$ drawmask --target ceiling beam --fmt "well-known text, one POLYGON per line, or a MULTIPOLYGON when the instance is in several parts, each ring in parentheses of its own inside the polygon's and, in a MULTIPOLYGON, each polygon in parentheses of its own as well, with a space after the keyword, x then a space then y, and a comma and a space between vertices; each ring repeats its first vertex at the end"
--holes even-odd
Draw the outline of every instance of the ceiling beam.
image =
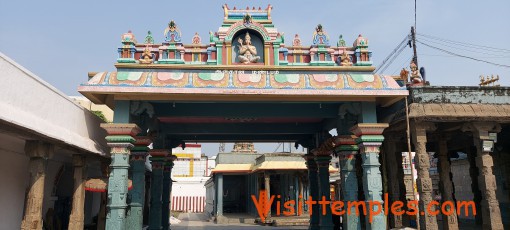
POLYGON ((236 117, 250 118, 271 117, 316 118, 334 118, 338 117, 338 109, 341 103, 178 103, 168 102, 166 103, 153 103, 156 116, 161 117, 236 117))
POLYGON ((177 123, 179 124, 160 123, 161 132, 171 135, 180 134, 186 135, 191 134, 195 135, 200 134, 275 134, 313 134, 321 131, 321 124, 313 123, 225 123, 185 124, 177 123))
POLYGON ((293 142, 304 139, 308 139, 313 138, 313 135, 307 134, 291 134, 283 135, 279 134, 263 135, 252 135, 254 134, 246 135, 242 135, 236 134, 238 135, 168 135, 166 140, 174 139, 192 143, 197 142, 234 142, 239 141, 262 142, 293 142))

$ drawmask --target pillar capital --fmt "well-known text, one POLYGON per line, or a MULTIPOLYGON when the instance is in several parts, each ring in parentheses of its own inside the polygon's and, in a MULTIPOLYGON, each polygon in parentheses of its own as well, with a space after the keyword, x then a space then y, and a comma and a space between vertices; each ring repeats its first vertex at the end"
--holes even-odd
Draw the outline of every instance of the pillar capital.
POLYGON ((135 141, 134 146, 131 150, 131 161, 145 161, 147 156, 150 149, 148 147, 152 142, 152 138, 148 136, 139 134, 139 135, 134 137, 135 141))
POLYGON ((337 137, 335 136, 336 137, 331 137, 327 139, 322 143, 321 143, 319 147, 313 150, 312 151, 314 155, 319 156, 328 156, 332 154, 334 149, 337 144, 337 137))
POLYGON ((353 133, 353 134, 359 137, 366 135, 382 135, 383 131, 388 127, 389 127, 389 124, 385 123, 359 123, 355 125, 349 130, 353 133))
POLYGON ((339 155, 339 160, 346 159, 351 159, 355 157, 355 156, 358 152, 359 148, 356 144, 356 142, 357 136, 353 135, 342 135, 337 137, 337 141, 338 145, 335 149, 335 153, 336 151, 339 155))
POLYGON ((177 157, 176 155, 168 155, 170 156, 166 156, 164 166, 164 171, 169 172, 171 171, 174 165, 174 161, 178 158, 177 157))
POLYGON ((411 129, 414 135, 411 135, 413 139, 413 141, 420 142, 427 142, 427 135, 426 137, 427 132, 435 131, 436 130, 436 126, 435 123, 427 122, 418 122, 414 121, 413 123, 412 121, 411 129))
POLYGON ((321 168, 325 167, 329 169, 329 165, 331 161, 332 157, 329 155, 317 155, 319 156, 315 156, 315 160, 317 164, 317 167, 321 168))
POLYGON ((128 123, 103 123, 99 125, 101 126, 100 127, 106 130, 108 135, 128 135, 132 137, 136 136, 137 134, 141 132, 141 130, 136 124, 128 123))
POLYGON ((499 123, 493 122, 472 122, 464 124, 461 130, 465 132, 471 132, 473 133, 473 137, 479 139, 483 140, 487 140, 490 139, 488 133, 491 132, 495 132, 497 133, 501 131, 501 126, 499 123))
POLYGON ((52 144, 37 140, 28 140, 30 141, 26 141, 25 147, 25 151, 26 155, 32 158, 39 158, 48 159, 52 157, 54 152, 54 145, 52 144))
POLYGON ((140 135, 140 134, 134 137, 135 139, 134 145, 137 146, 144 147, 148 148, 148 147, 153 141, 152 137, 144 135, 140 135))

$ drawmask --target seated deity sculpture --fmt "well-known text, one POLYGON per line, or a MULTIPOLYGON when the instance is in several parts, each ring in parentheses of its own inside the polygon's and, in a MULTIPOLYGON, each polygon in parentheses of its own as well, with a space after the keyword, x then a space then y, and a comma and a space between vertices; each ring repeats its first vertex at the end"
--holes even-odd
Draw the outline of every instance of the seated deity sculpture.
POLYGON ((256 47, 252 45, 250 35, 246 33, 244 41, 240 38, 238 39, 239 45, 239 54, 238 58, 241 63, 245 64, 252 63, 257 63, 260 58, 260 56, 256 56, 257 54, 256 47))
POLYGON ((153 56, 149 48, 150 47, 146 47, 139 61, 142 64, 151 64, 153 61, 153 56))
POLYGON ((340 65, 343 66, 352 66, 352 60, 350 55, 344 50, 344 51, 341 56, 341 61, 340 65))

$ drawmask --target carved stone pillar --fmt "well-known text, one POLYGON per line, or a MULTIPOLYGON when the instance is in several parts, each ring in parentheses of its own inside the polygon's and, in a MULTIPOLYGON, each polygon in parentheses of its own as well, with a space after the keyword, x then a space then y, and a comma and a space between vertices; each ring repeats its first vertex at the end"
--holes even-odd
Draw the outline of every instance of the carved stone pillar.
MULTIPOLYGON (((309 153, 304 156, 306 163, 306 164, 308 171, 308 178, 309 182, 310 196, 313 201, 315 201, 319 200, 319 187, 317 174, 317 164, 315 160, 315 157, 311 154, 309 153)), ((307 207, 310 212, 310 208, 312 208, 311 218, 310 219, 309 230, 314 230, 319 229, 319 214, 320 216, 319 210, 316 205, 312 207, 307 207)), ((307 200, 310 198, 306 198, 307 200)))
POLYGON ((434 205, 430 207, 430 212, 427 211, 427 205, 433 200, 432 195, 432 189, 433 191, 432 182, 429 172, 430 164, 429 155, 426 149, 427 138, 426 133, 435 129, 435 126, 431 123, 414 122, 412 126, 412 137, 416 153, 415 160, 416 168, 418 176, 416 182, 419 195, 419 211, 425 213, 419 216, 419 225, 421 229, 427 230, 431 229, 436 230, 438 229, 437 220, 435 215, 431 215, 431 212, 435 212, 436 208, 434 205))
POLYGON ((316 209, 321 211, 319 217, 319 229, 329 230, 333 229, 334 225, 332 219, 331 207, 330 203, 331 201, 331 197, 329 179, 329 166, 332 158, 328 152, 319 152, 315 158, 317 164, 318 172, 319 198, 320 199, 316 200, 318 204, 316 209), (329 203, 325 205, 318 203, 325 200, 329 203))
POLYGON ((381 207, 380 213, 372 217, 373 219, 371 224, 370 222, 370 218, 365 218, 366 222, 366 229, 386 229, 386 218, 384 210, 382 210, 384 206, 382 180, 382 176, 381 176, 379 159, 380 146, 384 139, 383 133, 384 129, 388 127, 388 124, 380 123, 360 123, 351 128, 351 132, 352 132, 359 137, 355 140, 358 145, 362 159, 363 177, 363 189, 367 203, 371 201, 377 201, 381 206, 374 205, 372 211, 375 213, 381 207))
POLYGON ((481 204, 482 197, 480 189, 478 185, 478 179, 479 171, 477 166, 476 165, 476 149, 473 150, 473 148, 472 143, 468 143, 466 147, 466 152, 468 157, 469 165, 469 172, 471 180, 471 190, 473 194, 473 200, 475 203, 475 208, 477 211, 477 215, 474 216, 476 225, 481 226, 483 223, 481 212, 481 207, 480 202, 481 204))
MULTIPOLYGON (((358 191, 358 179, 356 175, 356 155, 359 149, 355 141, 357 137, 348 135, 346 136, 340 136, 339 139, 340 146, 337 147, 336 151, 339 152, 339 156, 341 173, 341 184, 342 188, 341 190, 344 203, 345 205, 350 201, 357 201, 358 191)), ((349 213, 346 206, 344 205, 345 214, 343 216, 343 229, 348 230, 357 230, 361 229, 360 217, 356 214, 356 209, 353 205, 349 213)))
POLYGON ((169 154, 169 150, 159 149, 150 150, 152 170, 151 183, 151 192, 149 226, 149 230, 158 230, 162 229, 162 203, 163 181, 163 173, 166 156, 169 154))
MULTIPOLYGON (((439 146, 438 151, 438 165, 440 180, 440 185, 443 205, 447 201, 454 203, 453 194, 453 189, 452 182, 450 176, 450 172, 451 170, 448 153, 447 139, 445 136, 441 136, 438 141, 439 146)), ((457 215, 456 210, 453 210, 452 214, 446 215, 443 212, 443 219, 442 223, 443 227, 443 230, 459 230, 458 226, 457 215)), ((446 207, 451 209, 456 207, 446 206, 446 207)))
POLYGON ((170 204, 171 182, 171 173, 174 163, 172 162, 176 159, 176 155, 171 155, 166 158, 166 159, 164 167, 163 176, 163 185, 162 206, 162 229, 165 230, 169 230, 170 228, 170 224, 169 220, 170 214, 170 204))
POLYGON ((85 191, 84 184, 87 176, 86 169, 86 160, 84 156, 80 155, 73 155, 74 177, 74 191, 72 203, 72 209, 69 220, 69 225, 68 230, 80 230, 84 229, 84 213, 85 195, 85 191))
MULTIPOLYGON (((107 193, 102 192, 104 193, 101 193, 101 198, 100 203, 101 201, 100 208, 98 214, 97 230, 103 230, 105 229, 106 221, 106 216, 107 210, 106 212, 107 198, 107 193)), ((109 163, 105 160, 101 160, 101 169, 103 177, 107 177, 109 173, 109 169, 108 167, 109 163)))
POLYGON ((148 146, 153 142, 150 138, 146 136, 136 136, 135 139, 134 147, 131 151, 131 156, 130 163, 131 161, 132 180, 133 188, 129 192, 131 198, 130 209, 129 213, 128 213, 126 229, 130 229, 135 230, 142 229, 143 225, 143 209, 145 201, 145 165, 146 157, 148 154, 149 149, 148 146))
MULTIPOLYGON (((402 164, 398 165, 398 158, 402 158, 401 152, 396 152, 396 142, 399 141, 395 137, 395 133, 385 134, 385 139, 383 144, 384 150, 382 154, 384 154, 386 162, 385 163, 386 169, 388 173, 388 189, 390 205, 396 201, 401 201, 400 190, 400 184, 399 179, 403 179, 398 176, 398 169, 402 168, 402 164)), ((390 228, 403 228, 402 215, 396 215, 392 212, 388 212, 389 214, 389 222, 390 228)), ((401 211, 401 208, 396 211, 401 211)))
POLYGON ((224 223, 225 218, 223 215, 223 193, 224 195, 223 188, 223 174, 219 173, 217 173, 216 175, 215 173, 216 183, 216 190, 217 188, 216 195, 217 199, 216 208, 216 223, 224 223))
POLYGON ((53 145, 39 141, 26 141, 25 148, 25 153, 30 157, 29 166, 30 178, 29 191, 25 203, 25 212, 21 226, 21 230, 41 230, 43 225, 42 218, 42 210, 44 194, 44 185, 46 173, 47 159, 53 155, 54 149, 53 145))
POLYGON ((127 204, 126 202, 128 194, 128 174, 130 149, 133 148, 135 140, 134 137, 140 132, 140 128, 134 124, 110 124, 104 123, 100 126, 106 130, 108 135, 106 138, 108 146, 112 149, 110 151, 111 159, 110 172, 108 184, 108 199, 106 225, 106 229, 120 229, 125 228, 127 204))
POLYGON ((496 180, 492 172, 493 162, 492 156, 490 154, 492 150, 484 147, 482 142, 484 141, 491 142, 488 132, 499 132, 502 128, 496 123, 474 122, 463 128, 466 132, 467 129, 473 133, 474 143, 477 150, 476 164, 479 169, 478 184, 481 191, 482 197, 481 205, 482 211, 483 229, 503 229, 501 215, 498 201, 496 195, 496 180))
MULTIPOLYGON (((270 174, 266 172, 264 174, 264 183, 266 195, 266 201, 268 201, 264 204, 269 205, 270 205, 269 203, 271 195, 270 186, 270 174)), ((269 207, 268 210, 268 212, 266 216, 266 222, 269 222, 271 218, 271 207, 269 207)))

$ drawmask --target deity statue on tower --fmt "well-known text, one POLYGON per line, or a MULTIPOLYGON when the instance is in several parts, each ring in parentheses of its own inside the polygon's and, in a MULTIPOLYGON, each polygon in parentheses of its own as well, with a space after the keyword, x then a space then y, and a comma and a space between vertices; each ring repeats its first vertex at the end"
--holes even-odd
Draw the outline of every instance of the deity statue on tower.
POLYGON ((352 59, 350 55, 349 55, 345 49, 344 49, 342 54, 341 57, 341 61, 340 65, 343 66, 352 66, 353 62, 352 64, 352 59))
POLYGON ((244 41, 240 38, 238 38, 239 46, 238 44, 239 50, 239 54, 238 58, 241 63, 245 64, 252 63, 257 63, 260 58, 260 56, 256 56, 257 54, 256 47, 252 45, 251 41, 251 37, 247 31, 244 41))
POLYGON ((337 42, 337 46, 340 47, 345 47, 346 45, 346 43, 344 39, 343 40, 343 35, 340 35, 339 37, 339 41, 337 42))
POLYGON ((164 32, 165 39, 164 37, 165 42, 170 42, 174 43, 177 42, 181 42, 181 33, 176 23, 172 20, 171 20, 164 32))
POLYGON ((144 51, 139 60, 139 63, 142 64, 149 64, 153 63, 153 54, 152 54, 149 46, 147 45, 144 50, 144 51))
POLYGON ((414 61, 413 59, 410 64, 411 74, 411 81, 413 84, 422 83, 422 79, 418 71, 418 67, 414 61))

